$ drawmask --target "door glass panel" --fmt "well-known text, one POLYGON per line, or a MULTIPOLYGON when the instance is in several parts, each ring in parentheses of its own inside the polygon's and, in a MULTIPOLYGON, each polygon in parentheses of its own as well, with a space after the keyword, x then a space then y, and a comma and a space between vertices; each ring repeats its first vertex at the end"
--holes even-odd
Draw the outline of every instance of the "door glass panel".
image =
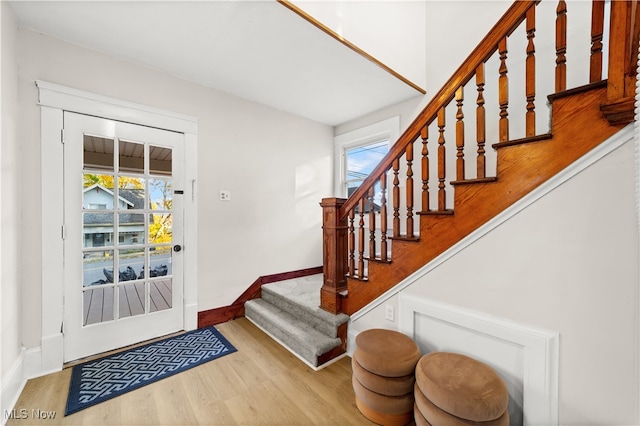
POLYGON ((172 243, 172 213, 154 213, 149 215, 149 230, 148 228, 149 243, 153 244, 172 243))
POLYGON ((113 252, 111 249, 106 251, 85 251, 83 254, 83 287, 93 286, 97 286, 110 283, 113 283, 113 273, 114 267, 113 252))
POLYGON ((172 274, 172 246, 158 246, 156 247, 151 247, 149 260, 150 270, 150 274, 149 278, 162 277, 172 274))
POLYGON ((113 287, 104 287, 100 288, 94 288, 83 291, 83 326, 114 320, 113 308, 114 298, 114 291, 113 287))
POLYGON ((151 174, 160 175, 171 176, 172 172, 172 149, 164 147, 150 146, 149 150, 150 162, 149 166, 151 174))
POLYGON ((161 311, 172 307, 172 280, 169 278, 167 279, 154 280, 150 282, 150 312, 161 311))
POLYGON ((146 240, 145 235, 144 213, 118 213, 118 243, 121 245, 127 245, 144 244, 146 240))
POLYGON ((114 180, 113 175, 102 174, 98 173, 83 173, 83 208, 86 210, 112 210, 114 207, 114 180))
POLYGON ((113 213, 97 213, 87 212, 83 214, 83 246, 86 248, 113 246, 113 213))
POLYGON ((172 149, 139 142, 84 135, 83 160, 83 295, 84 325, 88 325, 170 309, 173 305, 172 277, 173 209, 172 149), (105 246, 110 250, 100 250, 105 246))
POLYGON ((123 284, 118 286, 119 292, 119 318, 123 318, 145 314, 145 303, 146 299, 145 292, 145 281, 137 281, 139 282, 123 284))
POLYGON ((151 178, 149 181, 150 205, 150 210, 172 210, 172 179, 151 178))
POLYGON ((84 135, 83 141, 84 147, 84 154, 83 158, 84 170, 92 169, 90 170, 114 171, 114 140, 112 139, 88 135, 84 135))
POLYGON ((118 210, 126 210, 145 209, 145 178, 134 176, 125 176, 118 176, 118 210))
POLYGON ((139 248, 137 249, 129 249, 119 250, 119 272, 118 281, 120 282, 137 280, 139 278, 143 278, 143 274, 145 255, 145 248, 139 248))
POLYGON ((119 144, 119 173, 144 173, 144 144, 124 141, 120 139, 119 144))

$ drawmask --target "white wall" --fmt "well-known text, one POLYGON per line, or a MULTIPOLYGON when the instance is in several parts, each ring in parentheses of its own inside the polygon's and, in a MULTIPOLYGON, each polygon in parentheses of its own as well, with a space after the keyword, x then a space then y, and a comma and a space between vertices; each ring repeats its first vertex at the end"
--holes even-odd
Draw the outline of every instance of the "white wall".
MULTIPOLYGON (((415 296, 443 302, 530 326, 560 332, 559 394, 559 418, 562 425, 638 424, 640 378, 639 365, 639 243, 635 205, 634 142, 628 142, 510 219, 421 278, 402 292, 403 296, 415 296)), ((397 328, 396 324, 385 320, 383 309, 386 304, 397 305, 395 296, 358 319, 352 327, 356 331, 374 327, 397 328)))
MULTIPOLYGON (((21 184, 35 193, 49 189, 40 187, 40 117, 34 80, 38 79, 137 103, 195 116, 199 119, 198 170, 199 269, 198 290, 198 307, 200 311, 230 304, 259 276, 321 265, 321 211, 318 204, 321 198, 331 195, 333 181, 331 160, 333 139, 332 128, 188 82, 24 29, 19 29, 21 141, 28 155, 22 163, 21 184), (218 201, 220 189, 231 190, 231 202, 218 201)), ((40 217, 42 208, 39 195, 21 200, 26 227, 20 231, 22 240, 20 285, 29 298, 23 305, 22 321, 25 346, 38 347, 41 331, 41 243, 40 217)))
MULTIPOLYGON (((375 1, 317 1, 297 0, 292 3, 329 28, 373 57, 427 91, 427 101, 437 92, 510 5, 511 1, 446 1, 440 0, 379 2, 375 1)), ((343 134, 346 130, 338 126, 336 134, 343 134)), ((414 99, 409 102, 421 102, 414 99)))
POLYGON ((19 202, 19 166, 20 146, 17 132, 18 116, 17 106, 18 94, 17 86, 18 80, 18 67, 16 39, 17 35, 16 17, 6 2, 1 2, 1 82, 2 86, 1 97, 1 133, 0 156, 1 163, 0 188, 0 198, 2 202, 0 209, 0 347, 0 406, 0 410, 7 407, 15 396, 13 391, 18 382, 22 380, 21 360, 20 311, 20 279, 18 257, 20 250, 20 213, 21 207, 19 202))
POLYGON ((430 100, 430 94, 420 97, 416 97, 398 104, 379 110, 375 112, 335 127, 335 136, 339 135, 362 128, 387 119, 394 116, 400 116, 400 132, 402 133, 411 123, 426 104, 426 101, 430 100))
POLYGON ((421 1, 317 1, 297 0, 292 2, 325 26, 413 83, 424 89, 426 85, 426 73, 427 61, 425 45, 425 2, 421 1))
POLYGON ((441 1, 426 1, 426 21, 425 25, 427 41, 426 45, 427 67, 427 93, 435 94, 495 24, 513 2, 503 0, 495 1, 441 1))

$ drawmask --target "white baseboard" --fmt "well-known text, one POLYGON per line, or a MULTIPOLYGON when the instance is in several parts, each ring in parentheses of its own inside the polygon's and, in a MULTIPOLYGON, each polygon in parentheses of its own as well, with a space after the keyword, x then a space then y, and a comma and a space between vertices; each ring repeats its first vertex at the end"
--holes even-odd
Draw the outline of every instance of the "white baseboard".
POLYGON ((9 418, 9 414, 14 407, 26 383, 24 375, 25 358, 26 350, 23 348, 20 354, 9 371, 7 373, 2 379, 2 387, 0 391, 0 406, 1 410, 0 424, 4 425, 9 418))
POLYGON ((57 333, 43 338, 42 337, 40 370, 48 372, 58 371, 62 369, 64 361, 63 358, 64 354, 63 333, 57 333))
POLYGON ((9 413, 15 406, 19 397, 25 386, 27 380, 60 371, 63 364, 58 365, 54 368, 43 369, 43 364, 42 347, 29 348, 31 349, 22 348, 21 353, 10 370, 1 380, 2 388, 0 391, 0 425, 4 425, 9 417, 9 413))
POLYGON ((194 330, 198 327, 198 306, 196 302, 192 304, 185 304, 184 309, 184 327, 185 331, 189 331, 194 330))
POLYGON ((352 326, 350 321, 348 326, 347 339, 347 346, 346 350, 347 354, 351 357, 353 357, 353 354, 356 348, 355 345, 355 340, 359 332, 358 330, 354 330, 352 326))
POLYGON ((42 375, 42 351, 40 346, 35 348, 26 349, 25 353, 23 369, 23 377, 27 380, 42 375))

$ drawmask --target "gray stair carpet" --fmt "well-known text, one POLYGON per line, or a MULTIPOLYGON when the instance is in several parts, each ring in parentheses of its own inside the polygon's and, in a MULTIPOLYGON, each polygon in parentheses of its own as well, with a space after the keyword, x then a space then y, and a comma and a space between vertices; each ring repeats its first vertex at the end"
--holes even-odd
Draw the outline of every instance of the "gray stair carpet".
POLYGON ((339 326, 348 321, 349 317, 344 314, 334 315, 319 308, 320 302, 320 291, 322 284, 322 274, 282 281, 262 286, 262 298, 248 301, 245 305, 245 316, 255 324, 273 337, 289 350, 313 367, 318 367, 318 357, 340 345, 341 341, 337 333, 339 326))

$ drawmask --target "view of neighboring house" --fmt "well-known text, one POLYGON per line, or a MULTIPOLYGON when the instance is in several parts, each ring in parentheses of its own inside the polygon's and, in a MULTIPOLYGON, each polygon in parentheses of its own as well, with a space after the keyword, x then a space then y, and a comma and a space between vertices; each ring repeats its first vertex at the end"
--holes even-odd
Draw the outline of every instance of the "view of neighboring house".
MULTIPOLYGON (((111 245, 114 237, 114 213, 85 212, 83 220, 84 248, 99 247, 111 245)), ((120 244, 136 244, 144 242, 144 215, 140 213, 118 213, 118 232, 120 244)), ((83 190, 83 210, 112 210, 114 207, 115 193, 97 183, 83 190)), ((144 190, 138 189, 118 189, 118 210, 144 209, 144 190)))

